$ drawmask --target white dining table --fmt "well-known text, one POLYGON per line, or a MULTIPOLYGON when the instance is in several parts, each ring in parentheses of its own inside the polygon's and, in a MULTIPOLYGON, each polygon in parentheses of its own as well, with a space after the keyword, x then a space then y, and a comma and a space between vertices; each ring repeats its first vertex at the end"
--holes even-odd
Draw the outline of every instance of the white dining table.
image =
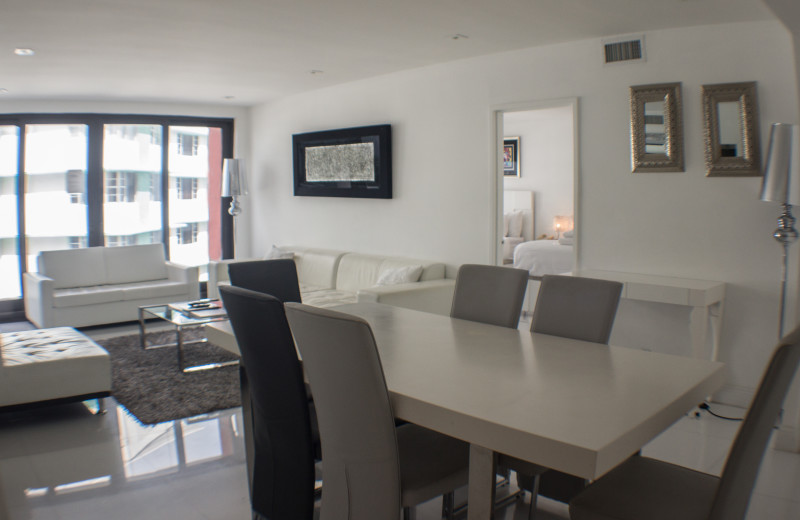
MULTIPOLYGON (((470 443, 469 505, 468 520, 492 519, 496 454, 502 453, 587 479, 598 478, 644 446, 723 384, 726 374, 724 363, 585 342, 484 324, 375 303, 358 303, 338 306, 336 310, 361 317, 370 324, 376 340, 395 416, 470 443)), ((207 325, 209 341, 234 351, 236 347, 230 326, 223 323, 207 325)))

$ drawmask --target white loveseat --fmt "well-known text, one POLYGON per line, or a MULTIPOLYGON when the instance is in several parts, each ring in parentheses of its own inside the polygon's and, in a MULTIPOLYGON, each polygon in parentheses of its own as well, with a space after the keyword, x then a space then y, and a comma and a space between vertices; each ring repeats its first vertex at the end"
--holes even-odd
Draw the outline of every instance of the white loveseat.
POLYGON ((182 266, 166 261, 162 244, 116 247, 98 247, 40 252, 38 259, 38 273, 23 274, 25 312, 28 320, 41 328, 64 326, 78 327, 137 320, 137 306, 199 299, 198 268, 182 266))
MULTIPOLYGON (((450 311, 455 282, 454 278, 448 278, 445 263, 404 258, 372 255, 342 251, 301 247, 282 247, 282 251, 290 251, 297 266, 302 301, 307 304, 322 307, 358 302, 377 302, 424 311, 448 315, 450 311), (411 281, 395 282, 411 277, 411 281)), ((208 297, 218 297, 217 284, 229 284, 228 265, 236 260, 209 263, 208 297)))

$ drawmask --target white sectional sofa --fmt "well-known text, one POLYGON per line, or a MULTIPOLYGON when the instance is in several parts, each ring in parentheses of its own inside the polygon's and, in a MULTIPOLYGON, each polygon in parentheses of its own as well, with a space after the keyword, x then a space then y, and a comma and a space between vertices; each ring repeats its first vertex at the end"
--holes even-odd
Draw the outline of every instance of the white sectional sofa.
POLYGON ((41 328, 64 326, 78 327, 137 320, 137 306, 199 299, 198 268, 183 266, 166 261, 162 244, 116 247, 97 247, 41 252, 38 258, 38 273, 23 274, 25 312, 28 320, 41 328))
MULTIPOLYGON (((454 278, 448 278, 445 263, 394 257, 371 255, 343 251, 291 246, 280 250, 292 252, 297 268, 302 301, 307 304, 322 307, 358 302, 377 302, 424 311, 448 315, 450 311, 455 282, 454 278)), ((218 298, 217 284, 229 284, 228 265, 236 260, 209 263, 208 297, 218 298)))

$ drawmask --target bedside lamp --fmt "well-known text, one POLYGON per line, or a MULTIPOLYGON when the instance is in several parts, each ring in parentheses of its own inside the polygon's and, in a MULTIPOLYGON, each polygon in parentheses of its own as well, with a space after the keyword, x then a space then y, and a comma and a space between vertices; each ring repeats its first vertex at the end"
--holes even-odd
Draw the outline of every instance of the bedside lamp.
POLYGON ((772 125, 760 200, 765 201, 779 202, 783 208, 782 212, 778 219, 778 227, 772 235, 783 247, 783 262, 781 282, 780 316, 779 321, 779 337, 783 337, 785 317, 785 305, 788 263, 788 247, 798 239, 798 233, 794 226, 795 220, 791 213, 791 205, 800 205, 800 128, 796 125, 777 123, 772 125))
POLYGON ((565 232, 571 230, 573 226, 572 221, 572 217, 568 216, 554 216, 554 227, 556 235, 555 238, 558 239, 561 232, 565 232))

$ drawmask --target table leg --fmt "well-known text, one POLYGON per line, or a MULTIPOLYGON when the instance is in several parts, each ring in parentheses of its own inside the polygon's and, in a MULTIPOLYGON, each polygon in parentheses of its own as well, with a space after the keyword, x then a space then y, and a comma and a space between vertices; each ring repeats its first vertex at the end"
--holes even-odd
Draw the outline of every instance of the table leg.
POLYGON ((138 317, 140 337, 140 345, 142 349, 146 349, 146 335, 144 317, 143 318, 144 312, 141 306, 138 310, 138 317))
POLYGON ((699 359, 708 359, 707 348, 708 325, 709 315, 709 307, 704 305, 693 306, 690 316, 690 327, 691 353, 692 357, 699 359))
POLYGON ((178 364, 179 370, 184 371, 184 357, 182 335, 182 328, 178 325, 176 328, 176 333, 177 337, 176 339, 178 358, 178 364))
POLYGON ((496 462, 495 453, 491 450, 471 443, 470 448, 468 496, 468 520, 491 520, 493 516, 495 497, 495 484, 496 462))

